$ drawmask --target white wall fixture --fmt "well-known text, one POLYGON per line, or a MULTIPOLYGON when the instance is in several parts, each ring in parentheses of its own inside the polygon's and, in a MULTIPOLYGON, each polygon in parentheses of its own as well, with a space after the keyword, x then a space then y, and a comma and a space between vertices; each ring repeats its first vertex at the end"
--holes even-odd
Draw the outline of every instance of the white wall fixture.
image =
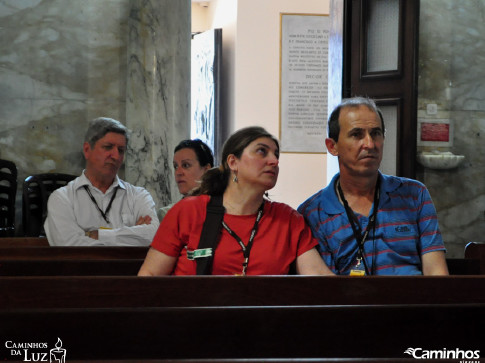
POLYGON ((424 152, 418 153, 417 158, 419 163, 428 168, 433 169, 452 169, 457 167, 464 161, 465 157, 464 155, 456 155, 450 152, 445 152, 433 151, 431 152, 424 152))

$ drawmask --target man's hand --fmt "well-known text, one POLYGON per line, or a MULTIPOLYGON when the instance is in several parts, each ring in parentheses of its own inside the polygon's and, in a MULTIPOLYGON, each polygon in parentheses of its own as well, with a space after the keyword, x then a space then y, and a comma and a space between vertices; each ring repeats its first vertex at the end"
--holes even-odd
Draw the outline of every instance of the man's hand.
POLYGON ((151 223, 152 219, 151 217, 147 215, 148 216, 141 216, 136 223, 136 225, 149 224, 151 223))
POLYGON ((88 237, 93 239, 98 240, 98 230, 94 230, 92 231, 88 231, 84 234, 88 237))

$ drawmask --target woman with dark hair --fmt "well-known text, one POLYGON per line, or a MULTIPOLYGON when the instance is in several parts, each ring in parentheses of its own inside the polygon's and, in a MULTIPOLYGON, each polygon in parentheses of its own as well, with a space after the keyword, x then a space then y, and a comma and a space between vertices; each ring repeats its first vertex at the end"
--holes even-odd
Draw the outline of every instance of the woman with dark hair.
MULTIPOLYGON (((214 166, 214 158, 211 150, 204 142, 199 139, 189 140, 182 140, 175 148, 174 153, 173 164, 175 180, 178 188, 183 197, 187 196, 194 188, 200 186, 200 182, 204 173, 214 166)), ((175 203, 170 204, 170 205, 160 208, 157 213, 160 221, 164 218, 168 211, 175 203)))
POLYGON ((315 248, 317 244, 301 215, 286 204, 269 201, 265 197, 265 193, 276 185, 279 169, 279 141, 261 127, 248 127, 235 132, 224 144, 220 168, 212 168, 204 174, 201 185, 195 196, 188 196, 174 206, 166 216, 156 234, 144 263, 139 272, 139 276, 173 275, 189 275, 200 274, 199 264, 205 261, 210 261, 208 274, 221 275, 276 275, 287 274, 293 264, 298 274, 332 274, 325 264, 315 248), (211 227, 215 237, 215 243, 201 245, 205 240, 204 223, 214 212, 213 202, 217 208, 217 200, 223 212, 222 221, 211 227))

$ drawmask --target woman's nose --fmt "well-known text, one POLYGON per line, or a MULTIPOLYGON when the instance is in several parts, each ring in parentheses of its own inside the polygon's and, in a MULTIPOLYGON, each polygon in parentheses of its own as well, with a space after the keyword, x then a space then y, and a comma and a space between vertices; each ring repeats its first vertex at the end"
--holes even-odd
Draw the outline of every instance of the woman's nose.
POLYGON ((278 157, 274 154, 270 154, 269 159, 269 160, 270 165, 274 165, 277 166, 279 163, 279 161, 278 157))

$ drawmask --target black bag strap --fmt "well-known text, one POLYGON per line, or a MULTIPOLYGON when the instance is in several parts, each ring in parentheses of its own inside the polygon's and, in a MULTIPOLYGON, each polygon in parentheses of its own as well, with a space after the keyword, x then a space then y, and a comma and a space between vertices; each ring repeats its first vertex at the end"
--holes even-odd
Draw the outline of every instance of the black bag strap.
POLYGON ((222 203, 223 199, 221 194, 216 196, 211 196, 210 200, 207 206, 206 218, 202 230, 198 246, 198 250, 211 248, 213 253, 209 256, 196 259, 197 267, 197 275, 208 275, 212 274, 212 267, 214 254, 220 239, 220 233, 222 225, 222 222, 225 211, 222 203))

